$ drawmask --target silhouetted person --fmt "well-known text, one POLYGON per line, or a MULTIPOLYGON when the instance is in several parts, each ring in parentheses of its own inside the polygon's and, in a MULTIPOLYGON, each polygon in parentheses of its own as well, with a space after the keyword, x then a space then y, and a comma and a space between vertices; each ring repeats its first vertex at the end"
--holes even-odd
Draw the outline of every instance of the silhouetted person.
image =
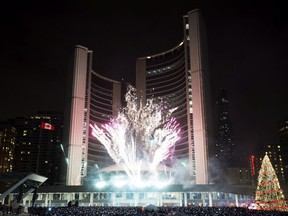
POLYGON ((67 207, 71 207, 72 206, 72 202, 70 200, 67 205, 69 206, 67 207))
POLYGON ((77 199, 75 202, 75 207, 78 207, 79 205, 79 203, 77 199))

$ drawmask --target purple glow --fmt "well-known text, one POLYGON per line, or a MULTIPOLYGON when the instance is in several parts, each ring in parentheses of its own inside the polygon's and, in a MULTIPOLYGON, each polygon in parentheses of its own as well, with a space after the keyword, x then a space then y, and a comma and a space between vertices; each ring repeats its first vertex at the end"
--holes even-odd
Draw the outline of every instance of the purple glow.
POLYGON ((153 99, 148 100, 144 107, 141 102, 137 105, 136 91, 132 86, 128 86, 128 90, 125 97, 127 105, 115 118, 111 119, 109 123, 100 126, 100 127, 95 124, 90 126, 92 129, 92 135, 98 139, 105 147, 110 156, 117 164, 121 165, 129 177, 136 182, 142 180, 143 173, 148 171, 150 177, 155 176, 156 170, 159 163, 171 156, 175 144, 179 137, 179 125, 176 120, 171 114, 176 109, 165 109, 165 106, 163 102, 157 102, 153 99))

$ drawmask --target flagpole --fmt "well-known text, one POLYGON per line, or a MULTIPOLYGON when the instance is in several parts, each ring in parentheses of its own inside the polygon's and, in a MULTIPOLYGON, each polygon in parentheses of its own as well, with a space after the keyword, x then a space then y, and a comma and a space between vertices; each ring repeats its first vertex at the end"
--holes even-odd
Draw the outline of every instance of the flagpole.
POLYGON ((40 153, 41 142, 42 130, 42 125, 40 125, 40 133, 39 138, 38 149, 37 162, 36 173, 37 175, 39 171, 39 167, 40 153))

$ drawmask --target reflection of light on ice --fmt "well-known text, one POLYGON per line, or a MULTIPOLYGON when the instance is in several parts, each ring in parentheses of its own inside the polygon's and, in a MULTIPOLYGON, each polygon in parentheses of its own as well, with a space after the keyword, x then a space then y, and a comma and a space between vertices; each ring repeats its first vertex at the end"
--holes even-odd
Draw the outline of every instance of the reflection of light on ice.
POLYGON ((149 176, 149 178, 139 178, 129 179, 127 180, 126 176, 122 175, 116 175, 107 181, 101 180, 95 183, 95 186, 98 188, 102 188, 109 185, 112 185, 117 188, 129 187, 138 188, 152 187, 159 188, 163 188, 170 184, 171 184, 171 179, 168 179, 158 178, 157 173, 156 176, 149 176))
POLYGON ((257 203, 251 203, 250 205, 249 203, 248 209, 256 210, 258 207, 257 203))
POLYGON ((126 173, 133 182, 138 185, 142 185, 144 179, 142 179, 144 174, 150 178, 144 180, 147 184, 153 177, 159 163, 168 158, 173 154, 174 146, 179 137, 179 133, 178 124, 175 118, 171 114, 176 109, 169 109, 163 101, 157 101, 154 99, 149 99, 144 107, 141 102, 137 105, 136 91, 132 86, 128 86, 128 90, 125 97, 127 104, 127 106, 119 112, 118 116, 112 119, 106 124, 99 126, 95 124, 90 126, 92 129, 92 135, 98 139, 105 147, 110 156, 116 163, 121 165, 126 173))

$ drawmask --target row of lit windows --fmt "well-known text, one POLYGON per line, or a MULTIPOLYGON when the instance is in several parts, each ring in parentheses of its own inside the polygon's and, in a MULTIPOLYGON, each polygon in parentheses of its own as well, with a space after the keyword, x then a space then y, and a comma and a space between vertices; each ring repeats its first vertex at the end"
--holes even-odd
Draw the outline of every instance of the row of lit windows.
POLYGON ((147 87, 148 89, 155 88, 159 88, 161 86, 167 86, 177 83, 177 82, 186 83, 185 80, 185 74, 183 74, 183 70, 181 71, 176 73, 171 76, 169 75, 160 77, 163 79, 154 79, 154 76, 153 79, 147 79, 147 83, 146 81, 147 87))
POLYGON ((147 71, 147 76, 154 75, 158 74, 157 75, 164 73, 167 73, 165 72, 173 70, 176 68, 180 65, 183 64, 183 60, 181 58, 179 61, 175 62, 175 63, 165 67, 153 70, 147 71))

